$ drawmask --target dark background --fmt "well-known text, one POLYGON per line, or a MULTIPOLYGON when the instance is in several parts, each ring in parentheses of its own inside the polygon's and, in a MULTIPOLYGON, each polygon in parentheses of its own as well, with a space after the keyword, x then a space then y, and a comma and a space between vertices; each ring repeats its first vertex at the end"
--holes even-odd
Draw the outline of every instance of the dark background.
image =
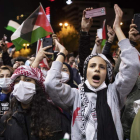
MULTIPOLYGON (((63 10, 61 9, 66 5, 66 1, 68 0, 56 0, 52 2, 50 2, 50 0, 12 0, 0 0, 0 41, 3 36, 3 34, 6 34, 8 37, 8 41, 10 41, 10 37, 12 34, 12 32, 11 31, 7 31, 4 27, 6 27, 8 23, 9 20, 13 20, 18 22, 20 24, 39 6, 39 2, 41 2, 43 6, 44 10, 47 6, 50 6, 51 8, 51 24, 54 31, 54 32, 58 32, 60 29, 59 22, 62 22, 67 19, 65 19, 65 14, 63 10), (17 21, 16 19, 17 15, 21 15, 21 14, 25 15, 24 17, 17 21)), ((104 2, 111 2, 111 8, 116 3, 122 8, 129 8, 134 9, 135 14, 136 13, 140 13, 140 9, 139 2, 135 0, 116 0, 118 1, 112 0, 105 1, 101 0, 97 0, 99 3, 99 1, 104 2)), ((83 1, 81 0, 74 0, 77 1, 83 1)), ((91 0, 87 0, 89 1, 91 0)))

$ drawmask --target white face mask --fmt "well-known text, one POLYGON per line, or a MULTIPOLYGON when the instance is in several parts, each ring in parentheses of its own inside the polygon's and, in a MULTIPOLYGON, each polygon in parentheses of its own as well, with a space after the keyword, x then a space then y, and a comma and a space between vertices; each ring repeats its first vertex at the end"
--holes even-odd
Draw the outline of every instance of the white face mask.
POLYGON ((65 72, 61 72, 62 77, 61 81, 62 83, 66 83, 69 79, 69 74, 68 74, 65 72))
POLYGON ((30 66, 31 62, 30 60, 27 60, 25 63, 26 66, 30 66))
POLYGON ((14 88, 13 92, 12 92, 14 96, 15 96, 18 101, 24 104, 26 104, 30 103, 32 99, 34 94, 36 94, 36 91, 35 84, 29 82, 25 82, 21 81, 19 83, 14 86, 14 88))
POLYGON ((11 79, 9 78, 0 78, 0 86, 4 91, 8 91, 10 89, 10 85, 11 79))
POLYGON ((47 71, 43 69, 44 70, 41 70, 44 76, 46 77, 47 76, 47 72, 49 71, 47 71))

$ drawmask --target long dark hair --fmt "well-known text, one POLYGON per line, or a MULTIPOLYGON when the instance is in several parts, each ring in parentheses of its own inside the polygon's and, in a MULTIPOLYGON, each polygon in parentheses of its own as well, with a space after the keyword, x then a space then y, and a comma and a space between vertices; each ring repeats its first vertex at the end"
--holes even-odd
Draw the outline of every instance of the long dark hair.
MULTIPOLYGON (((36 84, 36 93, 33 98, 30 105, 31 121, 31 135, 33 135, 39 138, 40 139, 44 139, 44 138, 49 136, 49 137, 53 136, 53 132, 56 132, 61 125, 61 118, 59 109, 50 102, 47 100, 47 96, 39 85, 40 84, 36 84)), ((16 113, 20 104, 21 103, 17 101, 15 97, 13 97, 11 101, 10 110, 4 115, 6 115, 6 119, 4 120, 5 128, 6 129, 7 124, 8 126, 8 121, 11 119, 13 114, 16 113)), ((5 131, 4 129, 2 133, 5 131)))

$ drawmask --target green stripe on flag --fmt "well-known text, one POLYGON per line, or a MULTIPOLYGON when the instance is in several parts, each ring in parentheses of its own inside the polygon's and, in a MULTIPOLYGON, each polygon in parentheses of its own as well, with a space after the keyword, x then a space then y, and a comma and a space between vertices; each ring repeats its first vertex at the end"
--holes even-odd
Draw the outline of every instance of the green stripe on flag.
POLYGON ((50 32, 48 32, 41 27, 38 28, 33 31, 32 32, 31 42, 27 42, 29 41, 23 39, 20 37, 14 40, 12 40, 12 41, 15 46, 17 52, 18 51, 24 47, 23 45, 24 43, 28 43, 31 44, 37 42, 35 41, 39 41, 37 40, 48 35, 53 34, 50 32))
POLYGON ((105 40, 104 38, 101 44, 102 49, 103 48, 106 42, 106 38, 105 40))
POLYGON ((32 31, 31 44, 37 41, 41 38, 49 35, 53 33, 51 32, 47 32, 44 28, 40 27, 32 31))
POLYGON ((8 26, 4 28, 6 28, 6 29, 11 31, 14 32, 17 30, 11 26, 8 26))
POLYGON ((12 40, 13 44, 15 45, 16 51, 18 51, 24 47, 23 44, 25 43, 29 43, 29 42, 19 37, 20 38, 18 38, 14 40, 12 40))

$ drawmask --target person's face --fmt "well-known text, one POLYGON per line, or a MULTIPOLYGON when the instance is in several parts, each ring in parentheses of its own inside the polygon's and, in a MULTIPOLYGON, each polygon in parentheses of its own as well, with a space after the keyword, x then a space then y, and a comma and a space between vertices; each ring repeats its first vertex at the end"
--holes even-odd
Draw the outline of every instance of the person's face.
POLYGON ((33 61, 34 63, 35 57, 32 57, 28 60, 32 63, 29 64, 32 65, 33 61))
MULTIPOLYGON (((62 71, 67 73, 69 76, 70 78, 70 72, 68 68, 65 64, 63 64, 62 71)), ((67 82, 67 81, 66 80, 66 82, 67 82)))
POLYGON ((105 61, 100 57, 96 56, 96 57, 91 58, 89 61, 87 69, 87 79, 90 85, 95 88, 98 88, 105 80, 107 72, 107 65, 105 61))
POLYGON ((75 62, 75 58, 73 56, 69 58, 69 64, 71 65, 75 62))
POLYGON ((35 84, 35 80, 29 77, 21 75, 22 76, 17 77, 14 82, 14 84, 18 84, 20 81, 29 82, 35 84))
POLYGON ((19 66, 26 64, 22 61, 16 61, 21 65, 19 66))
POLYGON ((11 76, 11 74, 9 70, 0 70, 0 78, 10 78, 11 76))

